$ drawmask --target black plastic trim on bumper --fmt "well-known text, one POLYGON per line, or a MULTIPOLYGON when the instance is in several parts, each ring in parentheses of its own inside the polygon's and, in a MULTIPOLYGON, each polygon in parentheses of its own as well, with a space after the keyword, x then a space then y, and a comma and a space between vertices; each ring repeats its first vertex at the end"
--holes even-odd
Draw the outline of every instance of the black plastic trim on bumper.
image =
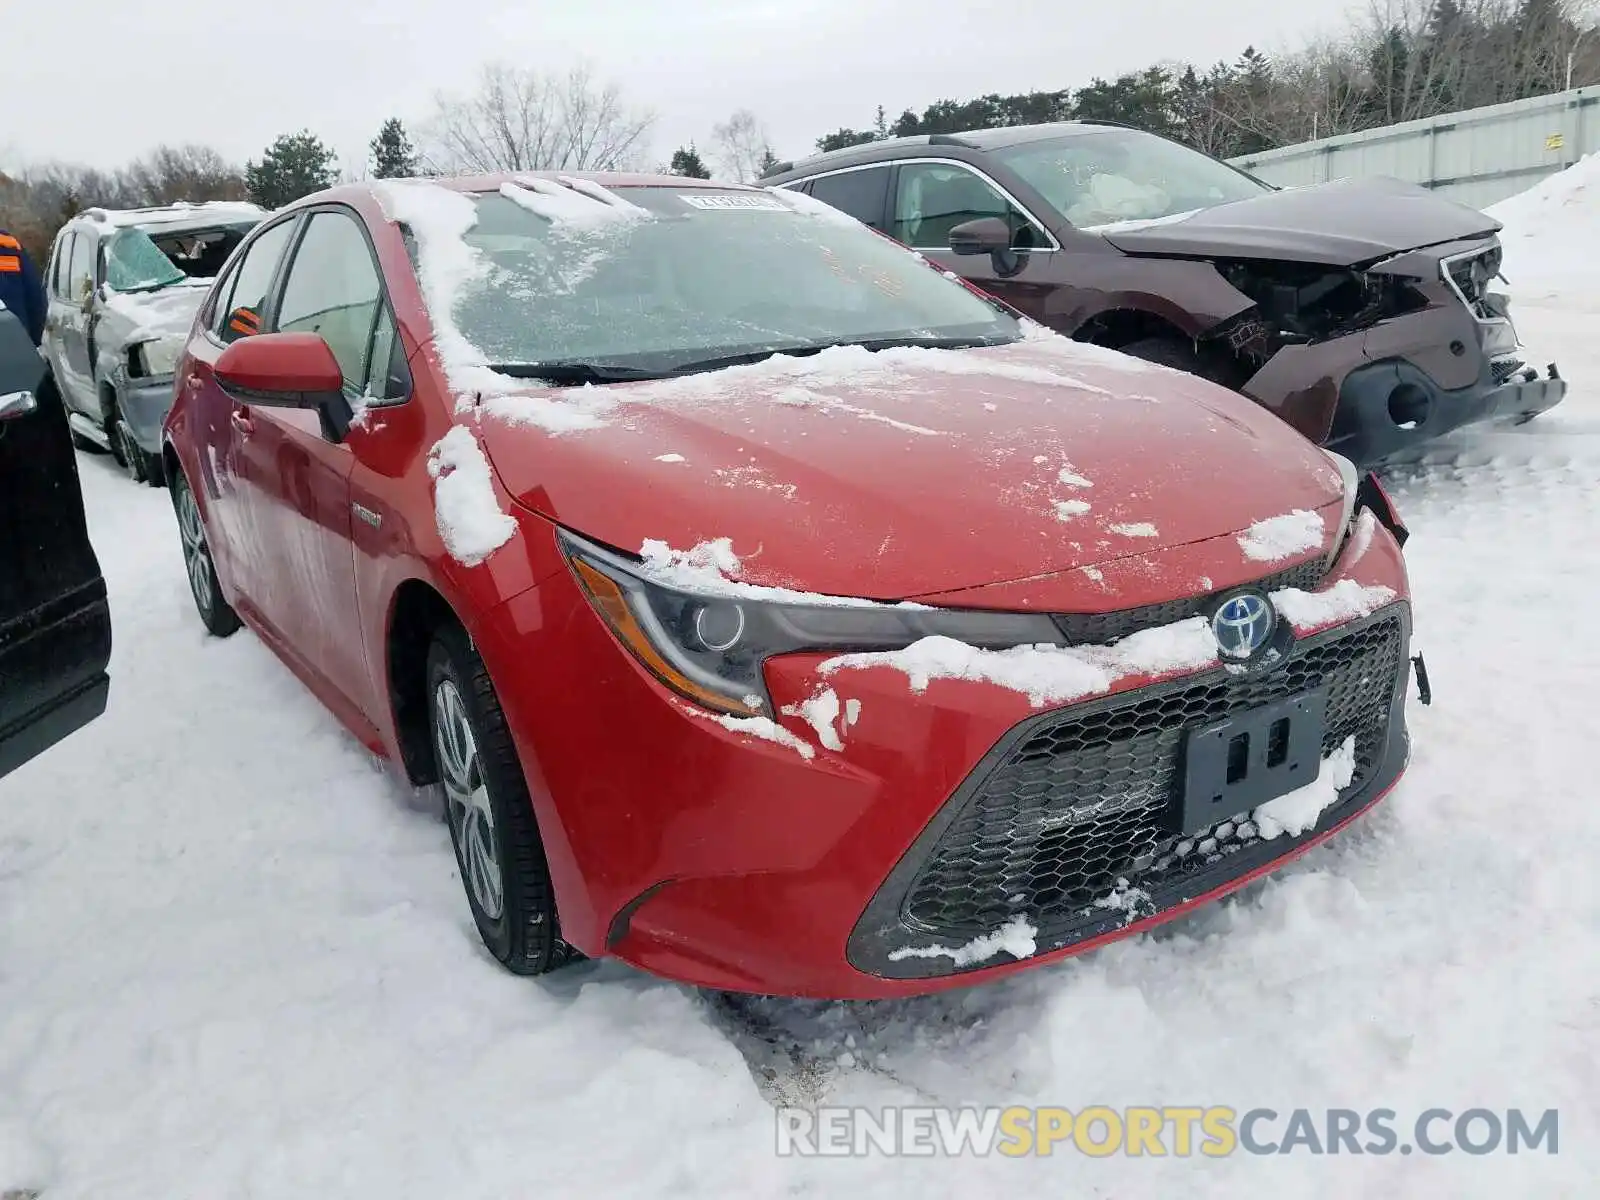
MULTIPOLYGON (((880 978, 903 980, 940 978, 977 971, 1014 960, 1001 954, 958 969, 949 955, 917 956, 891 960, 890 953, 905 947, 941 947, 953 951, 971 941, 929 928, 906 915, 906 905, 922 872, 937 850, 947 830, 980 795, 990 776, 1006 762, 1014 749, 1045 725, 1107 709, 1129 705, 1229 678, 1227 670, 1221 668, 1051 711, 1024 720, 1005 734, 938 811, 877 891, 853 929, 847 943, 847 960, 855 969, 880 978)), ((1135 911, 1091 907, 1050 923, 1022 914, 1039 924, 1036 955, 1043 955, 1108 934, 1201 896, 1289 855, 1364 808, 1398 779, 1409 758, 1409 739, 1405 723, 1405 699, 1410 679, 1408 655, 1411 629, 1409 606, 1402 602, 1378 610, 1375 614, 1298 640, 1296 649, 1303 651, 1397 618, 1400 624, 1400 659, 1390 698, 1383 747, 1368 780, 1323 813, 1316 826, 1298 837, 1283 836, 1246 845, 1208 866, 1146 893, 1135 911)))
POLYGON ((1353 370, 1343 381, 1331 432, 1323 446, 1350 459, 1359 466, 1371 466, 1465 426, 1495 420, 1525 420, 1551 409, 1564 398, 1568 385, 1552 368, 1548 377, 1496 383, 1489 360, 1484 359, 1478 380, 1467 387, 1447 391, 1413 363, 1398 359, 1372 363, 1353 370), (1411 428, 1403 428, 1390 413, 1389 397, 1401 386, 1413 387, 1426 401, 1426 415, 1411 428))

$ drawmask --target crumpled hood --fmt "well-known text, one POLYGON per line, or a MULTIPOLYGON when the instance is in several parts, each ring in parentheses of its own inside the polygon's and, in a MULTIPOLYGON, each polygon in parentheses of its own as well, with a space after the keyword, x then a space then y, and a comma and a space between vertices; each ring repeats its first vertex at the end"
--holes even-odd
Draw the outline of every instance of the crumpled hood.
MULTIPOLYGON (((748 582, 889 601, 1038 576, 1161 551, 1236 531, 1297 509, 1324 509, 1342 499, 1341 479, 1323 454, 1276 418, 1234 393, 1187 375, 1048 334, 1005 347, 965 351, 839 349, 660 382, 527 392, 484 400, 479 433, 503 485, 526 506, 573 530, 632 554, 654 539, 679 549, 728 537, 748 582)), ((1238 538, 1228 538, 1219 553, 1237 571, 1238 538)))
POLYGON ((1200 211, 1185 219, 1110 227, 1101 235, 1119 249, 1132 254, 1269 258, 1347 267, 1418 248, 1497 232, 1502 227, 1492 217, 1408 183, 1380 176, 1284 190, 1200 211))
POLYGON ((213 280, 187 280, 150 292, 113 292, 105 302, 105 312, 115 319, 117 339, 122 345, 159 337, 183 338, 189 333, 195 315, 205 300, 213 280))

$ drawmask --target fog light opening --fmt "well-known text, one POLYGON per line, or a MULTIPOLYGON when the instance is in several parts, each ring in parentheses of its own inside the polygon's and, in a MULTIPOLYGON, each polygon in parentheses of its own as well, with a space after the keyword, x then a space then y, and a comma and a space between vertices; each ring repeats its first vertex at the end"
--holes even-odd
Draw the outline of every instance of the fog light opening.
POLYGON ((1395 425, 1404 430, 1415 429, 1426 421, 1430 407, 1430 400, 1425 390, 1416 384, 1402 383, 1390 392, 1387 404, 1389 414, 1395 425))

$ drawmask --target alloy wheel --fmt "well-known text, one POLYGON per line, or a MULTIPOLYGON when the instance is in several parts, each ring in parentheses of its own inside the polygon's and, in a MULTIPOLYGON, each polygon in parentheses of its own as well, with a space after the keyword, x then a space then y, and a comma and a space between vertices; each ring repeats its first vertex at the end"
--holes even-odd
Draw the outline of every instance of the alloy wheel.
POLYGON ((435 687, 433 709, 434 741, 452 832, 455 837, 467 885, 475 903, 489 921, 499 921, 504 912, 504 887, 499 861, 499 840, 485 781, 477 743, 461 693, 452 679, 442 679, 435 687))
POLYGON ((191 489, 185 484, 177 489, 177 514, 187 574, 195 600, 203 616, 211 617, 213 589, 213 569, 197 504, 191 489))

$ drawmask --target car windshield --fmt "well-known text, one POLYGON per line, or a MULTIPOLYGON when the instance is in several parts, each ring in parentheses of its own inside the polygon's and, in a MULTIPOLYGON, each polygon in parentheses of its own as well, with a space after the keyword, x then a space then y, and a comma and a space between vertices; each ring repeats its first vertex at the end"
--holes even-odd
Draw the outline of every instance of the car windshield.
POLYGON ((127 228, 115 233, 106 249, 106 282, 113 290, 126 292, 158 289, 184 280, 186 276, 142 230, 127 228))
POLYGON ((646 187, 619 189, 616 194, 635 207, 620 219, 594 220, 581 210, 609 207, 576 192, 545 197, 514 186, 475 196, 477 221, 464 237, 481 262, 475 278, 454 291, 451 318, 463 337, 493 364, 603 363, 659 373, 710 365, 720 358, 838 344, 902 341, 969 345, 1014 341, 1021 332, 1016 320, 890 240, 802 195, 783 201, 769 193, 696 188, 646 187))
POLYGON ((1265 194, 1271 188, 1221 162, 1165 138, 1134 130, 1109 129, 1092 133, 1020 144, 992 152, 1047 200, 1073 226, 1082 229, 1129 221, 1146 221, 1177 216, 1265 194))

